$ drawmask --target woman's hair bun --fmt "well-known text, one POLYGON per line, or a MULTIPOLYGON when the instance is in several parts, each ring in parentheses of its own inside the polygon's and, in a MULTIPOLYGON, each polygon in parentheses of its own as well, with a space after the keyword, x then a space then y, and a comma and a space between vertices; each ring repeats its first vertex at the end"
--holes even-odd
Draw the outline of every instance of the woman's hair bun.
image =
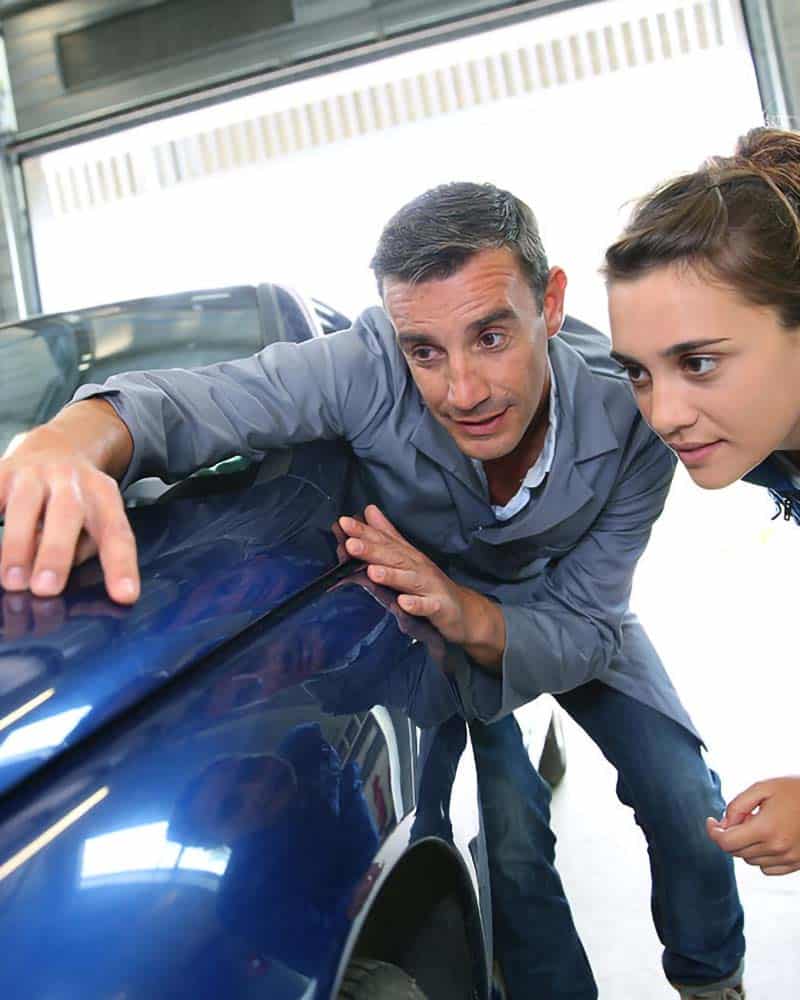
POLYGON ((759 126, 739 138, 734 155, 709 157, 697 171, 669 180, 639 202, 621 237, 606 252, 604 272, 609 282, 632 279, 658 267, 681 261, 739 293, 751 303, 775 309, 782 325, 788 329, 800 329, 800 133, 759 126))
POLYGON ((797 168, 797 183, 800 184, 800 133, 765 127, 759 127, 751 130, 739 138, 735 152, 735 159, 749 163, 758 168, 768 172, 775 169, 797 168))

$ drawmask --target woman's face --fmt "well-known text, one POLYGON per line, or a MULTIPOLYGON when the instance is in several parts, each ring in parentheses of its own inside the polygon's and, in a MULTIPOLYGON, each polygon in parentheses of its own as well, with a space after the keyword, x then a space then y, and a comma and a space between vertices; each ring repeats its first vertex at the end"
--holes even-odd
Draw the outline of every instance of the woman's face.
POLYGON ((735 292, 705 279, 689 268, 669 264, 634 280, 615 281, 609 288, 609 308, 614 356, 626 371, 640 409, 646 421, 684 463, 693 479, 702 487, 714 489, 728 485, 745 475, 775 450, 800 451, 800 328, 791 331, 781 326, 775 309, 752 305, 735 292))

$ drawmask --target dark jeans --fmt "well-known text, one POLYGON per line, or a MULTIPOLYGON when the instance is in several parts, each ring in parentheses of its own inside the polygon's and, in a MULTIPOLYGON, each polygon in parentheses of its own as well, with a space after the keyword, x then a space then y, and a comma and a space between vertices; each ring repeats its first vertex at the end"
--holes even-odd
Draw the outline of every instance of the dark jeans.
MULTIPOLYGON (((561 705, 589 735, 618 771, 617 796, 631 808, 647 840, 652 878, 651 908, 656 929, 664 948, 663 967, 669 982, 705 986, 724 980, 734 972, 744 955, 743 918, 731 861, 705 834, 705 817, 721 815, 724 808, 718 777, 705 765, 698 740, 682 726, 637 701, 596 681, 557 697, 561 705)), ((550 789, 531 765, 513 716, 494 724, 469 724, 476 758, 489 858, 496 957, 503 969, 512 1000, 596 1000, 598 993, 589 964, 575 927, 554 862, 555 838, 549 826, 550 789)))

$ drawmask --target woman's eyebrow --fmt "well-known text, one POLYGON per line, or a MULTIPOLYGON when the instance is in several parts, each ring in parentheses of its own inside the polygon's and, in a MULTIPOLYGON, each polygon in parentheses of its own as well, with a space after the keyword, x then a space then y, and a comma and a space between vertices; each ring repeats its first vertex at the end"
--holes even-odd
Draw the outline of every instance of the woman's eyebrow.
POLYGON ((686 341, 671 346, 662 352, 662 357, 669 357, 698 350, 704 348, 729 341, 732 338, 713 338, 701 340, 686 341))
POLYGON ((611 358, 621 365, 629 364, 638 365, 639 363, 635 358, 613 350, 609 352, 611 358))
MULTIPOLYGON (((673 345, 661 352, 661 357, 667 358, 682 354, 696 351, 711 346, 727 342, 732 338, 711 338, 713 339, 696 340, 681 342, 673 345)), ((612 350, 609 355, 620 364, 642 364, 637 359, 631 356, 612 350)))

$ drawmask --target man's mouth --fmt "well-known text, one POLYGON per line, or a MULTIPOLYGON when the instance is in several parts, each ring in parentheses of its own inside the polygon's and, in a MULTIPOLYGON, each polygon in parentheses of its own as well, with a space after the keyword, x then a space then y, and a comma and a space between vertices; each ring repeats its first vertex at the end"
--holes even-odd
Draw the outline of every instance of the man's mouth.
POLYGON ((470 418, 466 419, 451 418, 452 422, 456 424, 459 428, 468 435, 479 437, 494 433, 499 427, 508 410, 508 406, 506 408, 490 416, 479 419, 470 418))

